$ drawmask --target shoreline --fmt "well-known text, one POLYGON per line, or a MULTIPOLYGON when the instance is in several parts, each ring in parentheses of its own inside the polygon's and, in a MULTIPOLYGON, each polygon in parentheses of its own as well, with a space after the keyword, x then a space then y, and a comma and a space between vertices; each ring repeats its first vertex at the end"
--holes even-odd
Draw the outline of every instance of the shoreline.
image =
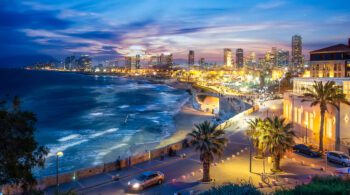
MULTIPOLYGON (((147 77, 129 76, 114 74, 105 74, 101 73, 95 74, 79 72, 73 72, 79 74, 93 76, 113 76, 117 77, 124 78, 136 81, 146 81, 152 84, 158 84, 165 85, 172 88, 176 89, 183 90, 189 94, 189 98, 182 104, 176 109, 177 111, 172 117, 172 121, 171 121, 174 126, 173 131, 170 131, 168 135, 162 139, 158 140, 154 142, 144 143, 136 146, 129 146, 128 153, 121 153, 117 150, 111 150, 106 156, 102 157, 104 163, 114 162, 119 156, 123 158, 129 156, 134 156, 141 153, 145 152, 145 149, 149 150, 153 150, 159 148, 166 147, 166 146, 180 141, 186 138, 187 134, 193 130, 194 125, 205 121, 206 120, 210 121, 214 115, 200 111, 193 108, 193 94, 191 94, 189 90, 191 86, 191 84, 178 81, 174 79, 168 78, 161 79, 157 78, 147 77)), ((37 178, 44 178, 51 175, 42 175, 37 178)), ((88 168, 86 167, 80 167, 74 170, 88 168)), ((97 166, 95 165, 87 166, 92 167, 97 166)))

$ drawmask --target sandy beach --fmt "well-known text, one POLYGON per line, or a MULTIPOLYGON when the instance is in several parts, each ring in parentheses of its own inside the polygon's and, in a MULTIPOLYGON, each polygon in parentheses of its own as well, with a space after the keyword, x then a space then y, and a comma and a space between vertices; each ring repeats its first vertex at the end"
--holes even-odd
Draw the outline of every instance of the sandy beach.
POLYGON ((193 130, 194 124, 197 124, 203 122, 203 121, 212 119, 213 115, 209 113, 202 112, 194 109, 191 104, 191 101, 188 101, 181 109, 181 111, 174 116, 174 120, 176 128, 176 132, 174 134, 160 142, 157 148, 163 147, 172 143, 178 142, 186 137, 187 133, 191 132, 193 130))

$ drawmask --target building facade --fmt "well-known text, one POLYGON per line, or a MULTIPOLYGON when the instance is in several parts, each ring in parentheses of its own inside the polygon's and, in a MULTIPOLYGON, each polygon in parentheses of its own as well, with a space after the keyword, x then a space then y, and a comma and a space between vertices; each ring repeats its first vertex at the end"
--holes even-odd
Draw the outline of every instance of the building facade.
POLYGON ((236 50, 236 64, 237 68, 243 68, 244 62, 244 58, 243 49, 239 48, 236 50))
POLYGON ((232 64, 232 50, 228 48, 225 48, 224 51, 224 66, 230 67, 234 66, 232 64))
POLYGON ((292 67, 296 69, 302 67, 303 63, 302 45, 302 37, 299 35, 294 35, 292 38, 291 46, 292 50, 292 67))
POLYGON ((138 54, 134 56, 126 56, 125 59, 125 65, 126 69, 131 70, 139 69, 141 66, 141 56, 138 54))
POLYGON ((91 71, 92 67, 92 58, 87 55, 83 55, 78 59, 77 60, 77 68, 81 70, 87 71, 91 71))
POLYGON ((195 54, 193 50, 189 50, 188 59, 188 65, 190 66, 194 66, 195 60, 195 54))
MULTIPOLYGON (((307 88, 311 88, 315 81, 321 81, 324 83, 328 81, 334 81, 337 86, 341 87, 348 98, 350 98, 350 78, 293 78, 293 91, 284 94, 283 107, 283 115, 287 120, 289 122, 293 122, 293 128, 299 138, 302 138, 303 142, 309 144, 318 145, 319 141, 319 134, 321 117, 319 105, 311 106, 311 101, 303 101, 303 95, 306 91, 307 88)), ((346 149, 350 144, 350 106, 345 104, 341 103, 339 112, 333 105, 327 105, 328 112, 325 113, 324 128, 324 148, 328 150, 335 150, 336 130, 339 129, 340 133, 340 138, 343 150, 347 152, 346 149)))
POLYGON ((350 77, 350 37, 347 45, 343 44, 339 44, 324 48, 310 52, 310 76, 313 77, 350 77))

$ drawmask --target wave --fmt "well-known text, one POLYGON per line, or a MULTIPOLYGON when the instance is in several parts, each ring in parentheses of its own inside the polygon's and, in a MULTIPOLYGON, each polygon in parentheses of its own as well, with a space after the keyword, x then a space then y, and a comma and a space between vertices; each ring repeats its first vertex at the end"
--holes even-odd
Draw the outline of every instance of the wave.
POLYGON ((128 105, 123 105, 119 106, 119 108, 128 108, 130 106, 128 105))
POLYGON ((89 114, 92 116, 100 116, 104 114, 101 112, 94 112, 89 114))
POLYGON ((71 147, 78 145, 80 145, 80 144, 88 141, 88 139, 84 139, 74 142, 69 143, 61 146, 55 147, 50 147, 52 148, 48 147, 50 148, 50 152, 47 157, 53 156, 56 155, 57 152, 62 152, 71 147))
POLYGON ((114 132, 118 130, 118 128, 113 128, 103 131, 95 133, 90 135, 89 138, 95 138, 108 133, 114 132))

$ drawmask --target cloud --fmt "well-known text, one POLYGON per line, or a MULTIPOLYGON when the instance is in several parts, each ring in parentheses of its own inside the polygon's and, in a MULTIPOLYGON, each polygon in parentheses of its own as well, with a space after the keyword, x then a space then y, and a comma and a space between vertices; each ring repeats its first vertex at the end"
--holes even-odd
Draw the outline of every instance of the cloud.
POLYGON ((285 4, 286 4, 286 2, 277 0, 273 0, 275 1, 269 1, 262 3, 257 4, 256 7, 256 8, 261 9, 272 9, 280 7, 285 4))
POLYGON ((7 5, 0 5, 0 26, 3 28, 9 28, 13 29, 18 28, 25 28, 30 27, 30 28, 53 29, 63 29, 70 26, 74 23, 69 20, 64 20, 57 17, 58 12, 56 11, 36 10, 26 9, 19 7, 16 9, 17 6, 11 7, 7 5))

